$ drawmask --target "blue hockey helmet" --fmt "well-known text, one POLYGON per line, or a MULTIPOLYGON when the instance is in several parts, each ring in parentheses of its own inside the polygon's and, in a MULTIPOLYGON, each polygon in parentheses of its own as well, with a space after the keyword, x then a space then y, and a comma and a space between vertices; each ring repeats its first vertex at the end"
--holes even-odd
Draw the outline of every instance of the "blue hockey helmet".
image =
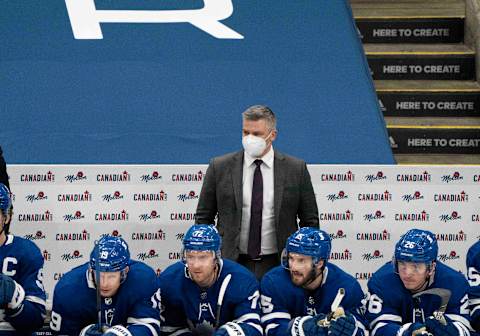
POLYGON ((397 261, 402 261, 418 263, 425 263, 428 265, 437 259, 438 251, 438 244, 435 236, 431 231, 416 229, 408 230, 397 243, 395 247, 394 258, 394 265, 397 270, 397 261))
POLYGON ((5 215, 10 207, 11 205, 11 201, 10 192, 6 185, 2 183, 0 183, 0 211, 5 215))
POLYGON ((103 236, 96 244, 90 255, 90 268, 95 271, 104 272, 111 272, 124 271, 130 263, 130 255, 128 246, 125 240, 120 237, 110 236, 103 236))
POLYGON ((197 224, 190 227, 185 234, 183 241, 183 247, 184 251, 190 250, 199 251, 213 251, 215 255, 220 256, 221 238, 217 230, 214 225, 206 224, 197 224))
POLYGON ((319 229, 311 227, 302 227, 290 236, 287 240, 285 248, 282 254, 282 265, 286 268, 288 268, 288 253, 296 253, 312 257, 312 261, 315 265, 321 260, 327 261, 329 258, 331 250, 331 240, 329 234, 319 229))

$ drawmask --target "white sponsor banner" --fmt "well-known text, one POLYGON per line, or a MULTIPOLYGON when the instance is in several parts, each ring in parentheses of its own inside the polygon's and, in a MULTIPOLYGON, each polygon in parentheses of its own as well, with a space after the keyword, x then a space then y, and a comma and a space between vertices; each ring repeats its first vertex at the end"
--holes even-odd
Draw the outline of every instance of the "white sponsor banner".
MULTIPOLYGON (((179 259, 183 234, 194 222, 195 211, 206 170, 206 165, 9 165, 8 169, 14 201, 14 216, 11 227, 12 233, 32 240, 38 245, 45 258, 45 286, 50 298, 55 284, 66 271, 87 261, 95 240, 105 234, 120 235, 128 241, 133 258, 143 260, 158 272, 179 259)), ((329 233, 333 240, 331 260, 356 277, 364 289, 371 274, 391 258, 395 242, 410 228, 428 229, 436 233, 439 241, 439 259, 455 269, 463 271, 467 249, 480 237, 480 166, 385 166, 351 165, 310 165, 309 169, 316 194, 321 228, 329 233)))

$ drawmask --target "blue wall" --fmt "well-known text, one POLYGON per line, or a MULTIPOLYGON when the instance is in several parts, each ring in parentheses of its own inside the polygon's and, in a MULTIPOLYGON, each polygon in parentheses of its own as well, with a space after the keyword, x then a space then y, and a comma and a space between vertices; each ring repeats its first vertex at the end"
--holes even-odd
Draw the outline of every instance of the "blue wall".
MULTIPOLYGON (((127 24, 123 23, 101 23, 103 39, 74 39, 65 0, 3 1, 0 17, 2 33, 0 37, 0 113, 1 119, 0 144, 9 163, 207 163, 210 157, 241 148, 241 112, 252 104, 268 104, 277 115, 279 135, 274 148, 305 159, 309 163, 393 163, 383 118, 379 110, 368 68, 347 1, 340 0, 324 1, 233 0, 233 14, 221 22, 243 36, 243 39, 218 39, 188 23, 127 24)), ((196 0, 140 1, 122 0, 95 0, 97 9, 201 9, 204 1, 196 0)))

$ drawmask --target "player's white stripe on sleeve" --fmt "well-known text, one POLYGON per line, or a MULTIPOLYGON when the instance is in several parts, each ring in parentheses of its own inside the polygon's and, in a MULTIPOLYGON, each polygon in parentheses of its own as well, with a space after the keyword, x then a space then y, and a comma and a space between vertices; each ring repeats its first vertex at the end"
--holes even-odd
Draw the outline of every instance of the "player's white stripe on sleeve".
POLYGON ((462 324, 468 328, 469 329, 473 330, 471 326, 469 321, 467 319, 460 315, 452 314, 446 314, 446 316, 450 318, 453 321, 458 322, 462 324))
POLYGON ((471 305, 476 304, 480 304, 480 298, 476 299, 470 299, 469 302, 471 305))
POLYGON ((480 305, 477 306, 470 311, 470 315, 474 315, 473 314, 476 310, 480 309, 480 305))
POLYGON ((268 324, 265 329, 265 335, 268 335, 268 332, 273 329, 278 327, 280 325, 276 323, 270 323, 272 324, 268 324))
POLYGON ((247 313, 249 314, 244 314, 237 319, 233 321, 239 323, 246 321, 247 320, 253 319, 251 320, 256 320, 260 321, 260 315, 255 313, 247 313))
POLYGON ((160 325, 159 321, 152 318, 133 318, 129 317, 127 320, 127 323, 135 325, 138 325, 143 326, 148 328, 152 336, 158 336, 156 329, 150 324, 154 324, 160 327, 160 325))
POLYGON ((127 319, 127 323, 136 324, 146 324, 144 323, 150 324, 148 323, 154 324, 160 327, 160 323, 157 319, 151 318, 136 318, 130 317, 127 319))
POLYGON ((468 336, 470 335, 470 331, 461 323, 457 322, 453 322, 454 326, 456 327, 459 332, 459 335, 468 336))
POLYGON ((281 312, 277 312, 273 313, 267 314, 261 317, 261 321, 262 323, 272 319, 278 319, 276 318, 282 319, 286 319, 290 320, 291 319, 291 315, 289 313, 281 312))
POLYGON ((259 331, 261 335, 262 334, 263 336, 263 331, 262 327, 258 324, 252 323, 253 322, 248 322, 247 324, 253 327, 259 331))
POLYGON ((185 328, 183 329, 177 330, 177 331, 169 335, 170 336, 176 336, 181 335, 181 334, 190 332, 191 331, 187 328, 185 328))
POLYGON ((351 334, 354 335, 356 335, 358 328, 362 329, 365 336, 367 334, 365 326, 359 321, 357 320, 355 316, 353 316, 353 317, 355 321, 355 326, 356 324, 355 332, 351 334))
POLYGON ((11 317, 15 317, 21 314, 24 308, 24 306, 23 304, 20 308, 15 314, 9 316, 11 317))
POLYGON ((161 331, 164 332, 172 332, 179 329, 179 327, 163 326, 161 326, 161 331))
POLYGON ((38 297, 34 296, 26 296, 25 299, 31 302, 39 304, 46 307, 46 301, 38 297))
POLYGON ((386 325, 387 325, 387 323, 381 322, 377 324, 375 328, 371 331, 371 336, 375 336, 376 333, 378 329, 386 325))
POLYGON ((391 314, 384 314, 379 316, 370 323, 370 329, 372 329, 374 325, 380 321, 385 321, 390 322, 390 321, 402 323, 402 319, 400 316, 391 314))
POLYGON ((413 323, 407 323, 403 325, 402 325, 400 329, 398 330, 397 335, 401 336, 411 325, 413 323))

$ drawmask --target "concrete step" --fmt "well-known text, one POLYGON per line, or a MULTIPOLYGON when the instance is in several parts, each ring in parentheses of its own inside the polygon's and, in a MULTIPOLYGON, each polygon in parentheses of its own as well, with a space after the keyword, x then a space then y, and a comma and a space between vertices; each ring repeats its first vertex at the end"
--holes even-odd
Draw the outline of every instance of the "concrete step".
POLYGON ((376 91, 383 114, 388 117, 480 117, 480 87, 477 82, 471 81, 403 81, 375 81, 376 91))
POLYGON ((406 79, 411 80, 475 80, 475 51, 463 44, 444 44, 440 45, 422 44, 365 44, 364 48, 371 71, 373 79, 388 80, 406 79))

